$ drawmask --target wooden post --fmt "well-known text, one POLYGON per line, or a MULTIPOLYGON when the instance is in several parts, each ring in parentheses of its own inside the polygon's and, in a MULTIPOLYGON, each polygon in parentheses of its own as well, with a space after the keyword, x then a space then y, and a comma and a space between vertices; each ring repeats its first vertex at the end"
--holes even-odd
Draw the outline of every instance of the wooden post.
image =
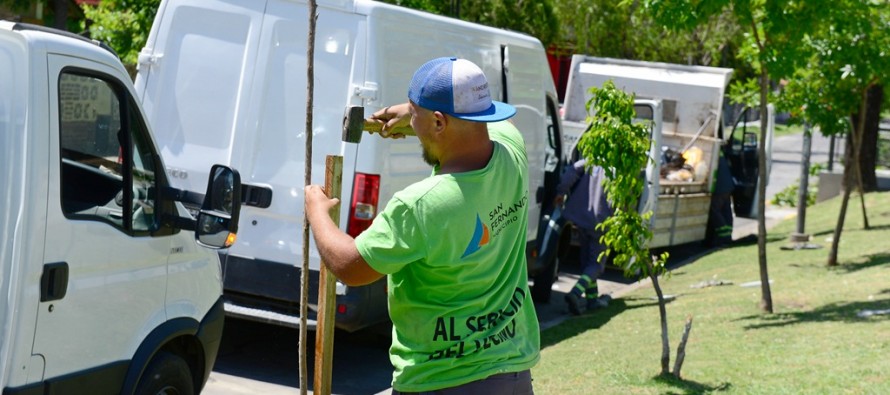
MULTIPOLYGON (((336 312, 335 308, 336 304, 336 278, 327 268, 323 261, 319 270, 319 283, 318 306, 316 333, 314 383, 313 394, 331 395, 333 347, 336 312)), ((340 199, 342 186, 342 170, 343 156, 329 155, 326 157, 325 190, 328 197, 340 199)), ((340 224, 340 202, 330 210, 330 215, 335 224, 340 224)))
POLYGON ((692 325, 693 316, 688 316, 686 322, 683 334, 677 350, 677 353, 674 366, 673 373, 674 376, 679 379, 681 378, 680 371, 685 358, 685 349, 691 329, 692 325))

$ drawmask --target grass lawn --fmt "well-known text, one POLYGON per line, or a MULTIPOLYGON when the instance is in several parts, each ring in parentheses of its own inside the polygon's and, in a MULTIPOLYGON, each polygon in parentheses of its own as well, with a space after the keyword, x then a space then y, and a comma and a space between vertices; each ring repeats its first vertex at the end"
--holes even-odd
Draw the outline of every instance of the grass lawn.
POLYGON ((791 251, 781 250, 797 222, 789 218, 768 232, 767 256, 774 314, 765 314, 760 308, 761 286, 743 287, 739 284, 760 280, 756 241, 736 244, 713 252, 674 271, 660 282, 664 292, 678 297, 667 305, 672 367, 686 317, 694 317, 680 380, 659 377, 661 348, 659 317, 654 291, 648 283, 612 302, 608 308, 573 318, 542 332, 542 361, 532 370, 536 394, 688 394, 711 393, 753 394, 890 394, 890 313, 860 317, 861 311, 890 311, 890 193, 872 193, 865 196, 871 230, 863 230, 858 194, 851 197, 839 250, 839 266, 831 268, 825 266, 840 205, 840 197, 808 208, 805 229, 822 249, 791 251), (698 288, 693 286, 709 280, 721 280, 733 284, 698 288))
POLYGON ((774 137, 779 137, 787 135, 803 133, 803 125, 792 125, 776 124, 774 131, 774 137))

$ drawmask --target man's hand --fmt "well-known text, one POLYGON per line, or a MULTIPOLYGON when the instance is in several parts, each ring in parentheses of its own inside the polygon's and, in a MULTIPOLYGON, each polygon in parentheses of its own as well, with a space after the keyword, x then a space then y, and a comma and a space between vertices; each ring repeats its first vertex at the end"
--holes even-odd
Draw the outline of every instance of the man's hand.
POLYGON ((320 185, 309 185, 304 188, 305 198, 305 208, 319 254, 323 262, 334 275, 344 283, 350 286, 366 285, 384 276, 370 267, 358 251, 354 239, 339 229, 338 225, 334 223, 329 214, 330 210, 338 203, 340 199, 329 199, 320 185))
POLYGON ((339 199, 332 199, 328 198, 323 188, 318 185, 308 185, 305 189, 305 209, 310 222, 311 223, 321 219, 320 215, 329 219, 329 211, 339 203, 339 199))
POLYGON ((380 126, 379 134, 385 138, 392 138, 396 139, 403 138, 407 135, 414 135, 414 132, 410 125, 411 119, 408 102, 396 105, 386 107, 376 112, 369 118, 365 120, 365 125, 376 124, 380 126))

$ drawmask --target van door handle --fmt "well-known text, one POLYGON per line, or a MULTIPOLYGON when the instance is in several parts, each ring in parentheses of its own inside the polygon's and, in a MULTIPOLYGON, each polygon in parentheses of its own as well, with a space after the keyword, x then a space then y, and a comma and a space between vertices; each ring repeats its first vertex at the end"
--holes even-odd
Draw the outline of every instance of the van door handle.
POLYGON ((41 278, 41 288, 40 301, 44 302, 62 299, 66 295, 68 282, 69 272, 68 264, 65 262, 58 262, 54 263, 49 263, 44 265, 43 272, 41 278))

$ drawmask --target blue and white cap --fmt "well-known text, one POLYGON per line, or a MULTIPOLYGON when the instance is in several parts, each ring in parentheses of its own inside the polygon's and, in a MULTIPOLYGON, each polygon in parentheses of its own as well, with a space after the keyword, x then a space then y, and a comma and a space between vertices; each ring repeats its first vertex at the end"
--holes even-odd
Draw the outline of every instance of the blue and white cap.
POLYGON ((511 105, 501 102, 492 100, 487 81, 483 72, 480 68, 469 60, 452 57, 442 57, 430 61, 421 66, 415 73, 410 84, 408 94, 409 99, 417 105, 430 110, 437 111, 465 120, 480 122, 491 122, 500 121, 511 117, 516 114, 516 109, 511 105))

